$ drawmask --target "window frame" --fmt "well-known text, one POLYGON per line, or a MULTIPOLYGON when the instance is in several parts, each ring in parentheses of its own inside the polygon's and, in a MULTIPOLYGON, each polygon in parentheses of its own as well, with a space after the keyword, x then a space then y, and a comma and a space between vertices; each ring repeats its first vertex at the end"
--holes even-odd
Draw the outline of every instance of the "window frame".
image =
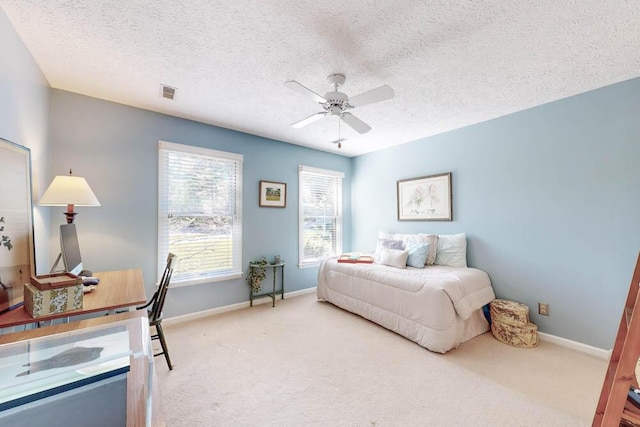
MULTIPOLYGON (((164 186, 167 170, 167 166, 164 160, 163 151, 170 151, 182 154, 201 156, 209 158, 229 160, 236 162, 236 186, 235 190, 236 214, 233 223, 232 242, 233 248, 232 267, 230 271, 219 274, 207 274, 200 277, 184 279, 178 279, 174 273, 172 280, 172 287, 177 287, 239 279, 243 276, 242 267, 242 209, 243 187, 242 179, 243 175, 243 154, 222 151, 206 148, 174 143, 160 140, 158 144, 158 237, 157 250, 158 254, 157 277, 161 277, 165 267, 167 254, 163 249, 168 247, 168 239, 169 235, 168 224, 169 214, 168 203, 163 202, 169 198, 164 186)), ((179 262, 181 254, 176 254, 179 262)))
POLYGON ((298 268, 310 268, 319 266, 322 261, 327 258, 317 259, 311 261, 304 259, 304 252, 305 242, 303 241, 304 223, 303 190, 304 191, 302 179, 304 174, 311 174, 322 175, 328 177, 338 178, 338 185, 336 189, 338 193, 337 198, 337 210, 335 232, 336 252, 333 256, 339 256, 342 252, 343 246, 342 242, 343 238, 343 196, 344 192, 343 185, 343 180, 345 175, 343 172, 301 165, 299 165, 299 199, 298 203, 299 207, 299 235, 298 239, 299 243, 298 268))

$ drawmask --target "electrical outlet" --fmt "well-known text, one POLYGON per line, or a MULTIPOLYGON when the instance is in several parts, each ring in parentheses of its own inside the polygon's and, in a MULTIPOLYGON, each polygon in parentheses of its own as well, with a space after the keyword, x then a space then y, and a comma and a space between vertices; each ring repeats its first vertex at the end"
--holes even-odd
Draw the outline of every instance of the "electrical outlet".
POLYGON ((538 307, 538 311, 540 315, 544 315, 548 316, 549 314, 549 304, 547 303, 543 303, 539 302, 538 307))

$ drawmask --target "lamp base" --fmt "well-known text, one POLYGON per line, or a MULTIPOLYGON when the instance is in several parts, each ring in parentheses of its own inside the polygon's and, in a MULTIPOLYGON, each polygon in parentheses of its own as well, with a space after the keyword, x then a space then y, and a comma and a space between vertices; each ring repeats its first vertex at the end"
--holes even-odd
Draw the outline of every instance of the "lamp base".
POLYGON ((67 204, 67 209, 64 213, 66 217, 67 223, 68 224, 69 224, 73 223, 74 219, 74 218, 77 214, 74 210, 74 204, 67 204))
POLYGON ((66 211, 68 212, 64 212, 64 214, 66 217, 67 224, 69 224, 73 223, 74 219, 77 214, 77 212, 70 212, 66 211))

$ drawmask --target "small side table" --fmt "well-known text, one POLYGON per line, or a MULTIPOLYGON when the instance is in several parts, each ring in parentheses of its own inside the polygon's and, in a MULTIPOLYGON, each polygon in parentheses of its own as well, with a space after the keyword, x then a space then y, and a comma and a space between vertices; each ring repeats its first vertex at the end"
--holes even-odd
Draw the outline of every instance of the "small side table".
POLYGON ((273 288, 272 292, 270 292, 259 294, 254 294, 252 286, 250 289, 250 305, 252 308, 254 298, 266 297, 270 297, 272 300, 272 307, 275 307, 276 296, 281 294, 281 299, 284 300, 284 268, 286 263, 282 262, 278 264, 267 264, 263 266, 259 264, 254 264, 250 263, 249 266, 250 269, 263 267, 264 268, 269 268, 273 269, 273 288), (280 267, 281 275, 281 289, 276 291, 276 281, 277 271, 280 267))

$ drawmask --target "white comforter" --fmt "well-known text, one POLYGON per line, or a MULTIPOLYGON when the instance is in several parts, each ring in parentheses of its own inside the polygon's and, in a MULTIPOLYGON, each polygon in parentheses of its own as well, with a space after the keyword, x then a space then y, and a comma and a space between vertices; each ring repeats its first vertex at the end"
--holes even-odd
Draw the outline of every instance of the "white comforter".
POLYGON ((456 347, 461 343, 488 330, 488 324, 482 312, 482 307, 494 299, 495 295, 486 272, 473 268, 459 268, 432 266, 421 269, 412 268, 402 269, 376 264, 360 264, 338 263, 335 258, 322 262, 319 270, 317 294, 319 298, 377 323, 414 341, 429 350, 443 353, 456 347))

